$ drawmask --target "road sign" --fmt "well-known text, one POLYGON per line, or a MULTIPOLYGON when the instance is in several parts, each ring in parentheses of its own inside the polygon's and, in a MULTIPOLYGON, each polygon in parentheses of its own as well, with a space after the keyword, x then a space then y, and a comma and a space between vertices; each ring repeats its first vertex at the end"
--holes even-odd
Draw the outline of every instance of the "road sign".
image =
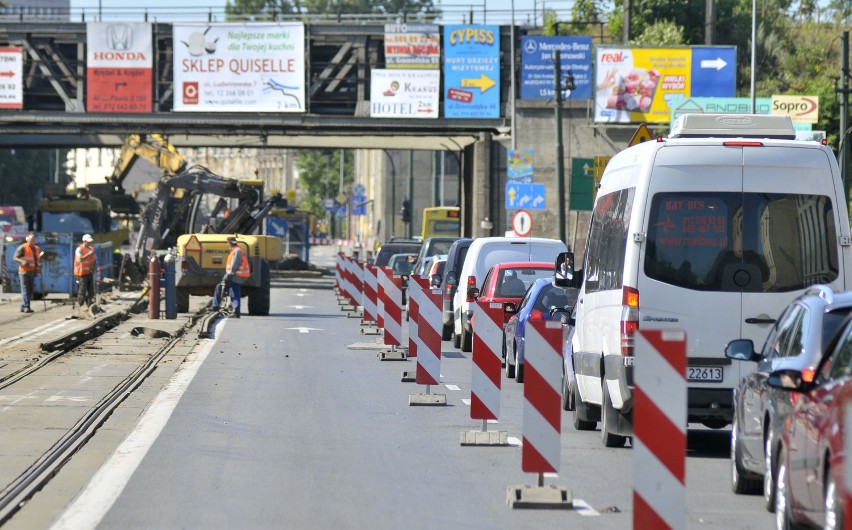
POLYGON ((334 201, 334 199, 330 198, 326 198, 324 199, 323 200, 323 206, 326 212, 331 212, 335 210, 334 201))
POLYGON ((354 186, 353 191, 353 195, 357 196, 361 196, 366 195, 366 189, 364 185, 360 183, 359 183, 354 186))
POLYGON ((646 124, 639 124, 639 126, 629 142, 628 147, 637 145, 644 142, 652 140, 652 136, 646 124))
POLYGON ((288 235, 288 225, 285 219, 268 215, 265 219, 266 223, 266 234, 282 238, 286 238, 288 235))
POLYGON ((345 219, 347 216, 347 206, 344 204, 341 205, 336 208, 336 218, 339 219, 345 219))
POLYGON ((506 189, 506 209, 515 209, 524 208, 532 210, 541 210, 545 209, 546 197, 545 184, 522 184, 508 183, 506 189))
POLYGON ((367 200, 365 195, 357 194, 352 196, 351 203, 351 211, 353 216, 361 216, 366 215, 366 208, 367 200))
POLYGON ((519 149, 515 150, 509 149, 507 152, 507 181, 515 183, 532 183, 534 170, 534 151, 531 149, 519 149))
POLYGON ((533 225, 532 218, 529 212, 522 210, 518 210, 514 215, 512 221, 512 226, 515 233, 518 237, 525 237, 530 235, 533 225))

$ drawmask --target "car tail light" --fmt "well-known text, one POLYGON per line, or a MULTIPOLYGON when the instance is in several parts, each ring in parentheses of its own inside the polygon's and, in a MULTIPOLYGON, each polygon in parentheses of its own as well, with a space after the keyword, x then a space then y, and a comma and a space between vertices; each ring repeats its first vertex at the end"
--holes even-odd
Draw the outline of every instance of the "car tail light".
POLYGON ((183 260, 181 264, 181 269, 182 271, 186 271, 189 270, 189 265, 187 260, 183 260))
MULTIPOLYGON (((476 280, 475 276, 468 276, 467 281, 467 290, 476 286, 476 280)), ((471 303, 475 301, 475 298, 468 296, 466 296, 466 302, 471 303)))
POLYGON ((529 320, 532 321, 540 321, 544 320, 544 314, 542 311, 538 310, 531 310, 529 320))
POLYGON ((633 356, 634 352, 635 333, 639 330, 639 294, 637 289, 623 286, 622 312, 620 324, 621 336, 621 354, 624 356, 633 356))
POLYGON ((806 369, 801 372, 802 376, 802 380, 809 383, 813 381, 815 376, 815 370, 811 369, 806 369))

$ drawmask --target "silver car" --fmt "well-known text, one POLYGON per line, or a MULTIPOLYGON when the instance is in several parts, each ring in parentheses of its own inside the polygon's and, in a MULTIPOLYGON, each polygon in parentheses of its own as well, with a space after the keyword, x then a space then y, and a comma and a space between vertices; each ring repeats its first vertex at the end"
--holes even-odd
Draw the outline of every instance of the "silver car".
POLYGON ((795 369, 811 377, 824 351, 846 316, 852 312, 852 293, 835 293, 830 288, 820 285, 811 289, 791 303, 784 311, 771 330, 760 352, 755 352, 752 341, 743 338, 728 343, 725 353, 729 359, 757 363, 756 370, 742 379, 735 390, 733 420, 731 433, 731 485, 734 492, 740 494, 763 492, 767 510, 774 511, 780 432, 789 415, 797 394, 769 387, 766 380, 771 372, 781 369, 795 369))

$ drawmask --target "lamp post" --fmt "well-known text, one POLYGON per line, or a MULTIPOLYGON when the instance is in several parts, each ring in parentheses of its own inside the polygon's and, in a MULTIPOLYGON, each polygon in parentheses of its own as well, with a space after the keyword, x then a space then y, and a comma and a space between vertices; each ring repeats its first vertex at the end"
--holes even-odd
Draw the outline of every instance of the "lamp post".
POLYGON ((387 157, 390 162, 392 171, 391 190, 391 201, 390 230, 390 234, 391 236, 395 235, 395 215, 396 205, 395 207, 396 199, 396 173, 395 164, 393 158, 387 150, 383 149, 382 151, 387 157))

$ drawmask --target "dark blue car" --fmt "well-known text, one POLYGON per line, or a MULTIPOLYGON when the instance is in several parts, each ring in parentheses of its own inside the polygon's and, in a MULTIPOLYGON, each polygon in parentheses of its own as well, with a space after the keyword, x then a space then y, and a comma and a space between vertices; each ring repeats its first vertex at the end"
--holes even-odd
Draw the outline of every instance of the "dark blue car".
POLYGON ((507 377, 516 379, 519 384, 523 382, 524 338, 526 323, 531 320, 559 320, 562 314, 572 309, 577 299, 577 289, 552 286, 552 278, 540 278, 531 285, 517 308, 517 312, 511 317, 504 327, 503 340, 503 355, 507 377))

